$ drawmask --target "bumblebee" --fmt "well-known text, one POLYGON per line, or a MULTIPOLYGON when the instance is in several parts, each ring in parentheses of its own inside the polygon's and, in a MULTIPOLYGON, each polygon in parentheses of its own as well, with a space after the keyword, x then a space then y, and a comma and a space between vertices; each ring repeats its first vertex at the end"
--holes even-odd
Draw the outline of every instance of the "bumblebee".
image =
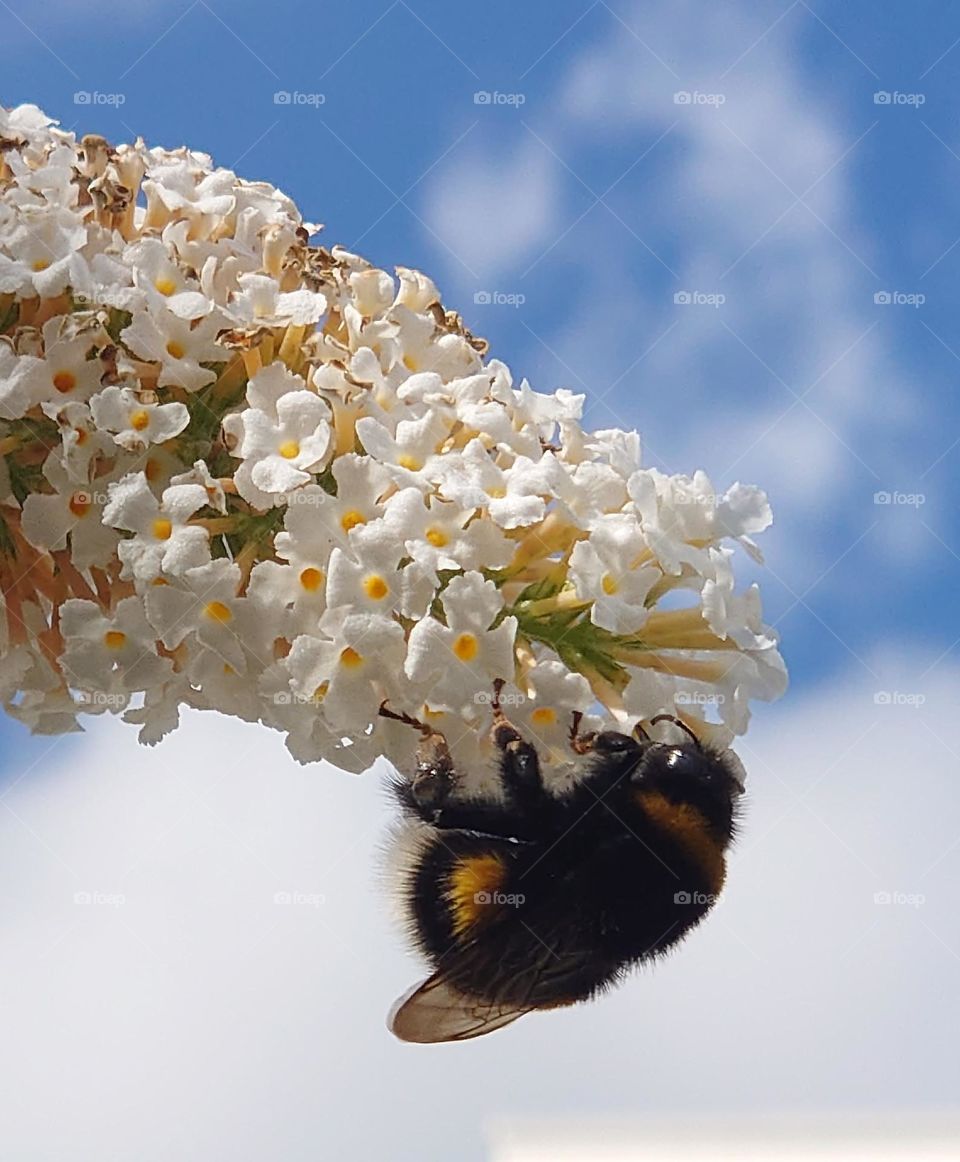
POLYGON ((498 702, 499 688, 494 695, 493 741, 498 754, 502 798, 463 796, 444 737, 413 719, 382 707, 380 712, 418 728, 422 735, 415 775, 392 786, 405 816, 421 823, 418 848, 401 878, 402 903, 415 943, 433 968, 432 975, 396 1002, 388 1026, 400 1040, 422 1043, 460 1041, 486 1034, 529 1012, 570 1005, 594 997, 620 982, 631 968, 664 955, 704 918, 718 897, 725 879, 725 853, 734 835, 743 770, 736 755, 703 744, 681 720, 661 714, 686 734, 679 745, 656 741, 640 728, 636 737, 610 731, 578 736, 579 716, 574 716, 570 745, 586 758, 583 777, 561 796, 545 788, 536 748, 509 723, 498 702))

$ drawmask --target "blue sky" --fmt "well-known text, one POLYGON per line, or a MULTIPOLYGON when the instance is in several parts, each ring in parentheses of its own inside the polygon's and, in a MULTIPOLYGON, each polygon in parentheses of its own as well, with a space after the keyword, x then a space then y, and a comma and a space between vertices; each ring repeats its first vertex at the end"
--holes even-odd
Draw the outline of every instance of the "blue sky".
MULTIPOLYGON (((943 1024, 933 1007, 902 998, 952 987, 957 957, 955 837, 917 803, 920 798, 956 815, 956 755, 946 729, 959 692, 955 603, 960 549, 960 325, 956 309, 960 267, 960 142, 956 118, 960 14, 945 1, 902 5, 797 3, 573 2, 518 6, 503 0, 463 7, 427 0, 328 5, 136 1, 111 8, 57 0, 39 10, 21 0, 0 0, 4 46, 3 104, 33 101, 76 132, 203 149, 245 177, 271 180, 296 199, 306 219, 325 223, 323 241, 351 246, 378 264, 422 267, 496 354, 541 391, 563 386, 587 392, 590 425, 639 428, 648 462, 678 472, 703 467, 723 486, 739 478, 769 490, 777 524, 764 538, 768 568, 758 571, 769 619, 780 627, 794 689, 779 706, 759 707, 745 756, 759 790, 756 863, 745 857, 745 929, 792 948, 801 861, 816 846, 821 912, 805 897, 798 914, 813 928, 829 913, 827 946, 845 966, 816 993, 800 947, 792 990, 810 1006, 805 1019, 861 1037, 825 1089, 810 1082, 809 1102, 836 1105, 948 1103, 950 1090, 920 1063, 939 1059, 935 1044, 907 1030, 943 1024), (877 889, 917 890, 922 877, 943 911, 878 917, 863 902, 877 889), (878 691, 921 694, 925 706, 878 712, 878 691), (921 790, 905 804, 897 795, 901 770, 915 771, 921 790), (882 822, 861 832, 860 795, 881 787, 867 812, 882 822), (862 983, 884 963, 889 986, 862 983), (475 300, 484 291, 513 297, 500 305, 475 300), (812 724, 817 760, 803 756, 812 724), (911 837, 906 845, 895 824, 902 812, 911 837), (786 894, 774 909, 765 882, 786 894)), ((8 723, 2 730, 24 817, 49 846, 67 825, 54 801, 73 764, 88 773, 97 827, 124 827, 115 787, 94 777, 95 762, 120 736, 99 723, 92 738, 53 750, 8 723), (29 800, 28 766, 45 789, 29 800)), ((749 1029, 743 1043, 773 1071, 758 1104, 789 1105, 791 1052, 828 1053, 825 1044, 790 1021, 782 1059, 749 1029)), ((188 809, 141 784, 164 835, 188 809)), ((522 1085, 519 1103, 497 1090, 498 1109, 551 1108, 548 1084, 533 1092, 522 1085)), ((563 1037, 519 1033, 520 1058, 557 1052, 563 1037)), ((660 1079, 668 1108, 687 1108, 674 1088, 686 1064, 679 1051, 660 1079)), ((723 973, 740 945, 718 938, 703 971, 723 973)), ((578 1024, 579 1049, 598 1052, 603 1041, 578 1024)), ((734 1035, 712 1008, 699 1014, 721 1037, 734 1035)), ((88 933, 90 965, 109 946, 88 933)), ((583 1109, 617 1108, 598 1090, 583 1109)), ((281 1076, 290 1063, 290 1039, 278 1043, 281 1076)), ((230 821, 257 850, 259 830, 230 821)), ((149 920, 158 932, 169 912, 159 905, 149 920)))

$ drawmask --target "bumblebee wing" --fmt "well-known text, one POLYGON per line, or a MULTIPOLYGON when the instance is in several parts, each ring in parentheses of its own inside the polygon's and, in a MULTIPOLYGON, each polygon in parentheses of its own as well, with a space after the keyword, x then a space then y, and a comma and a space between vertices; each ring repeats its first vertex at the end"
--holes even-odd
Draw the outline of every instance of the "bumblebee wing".
POLYGON ((489 1001, 464 994, 438 972, 397 1000, 388 1017, 388 1028, 401 1040, 414 1043, 434 1043, 466 1040, 494 1031, 514 1021, 532 1008, 489 1001))

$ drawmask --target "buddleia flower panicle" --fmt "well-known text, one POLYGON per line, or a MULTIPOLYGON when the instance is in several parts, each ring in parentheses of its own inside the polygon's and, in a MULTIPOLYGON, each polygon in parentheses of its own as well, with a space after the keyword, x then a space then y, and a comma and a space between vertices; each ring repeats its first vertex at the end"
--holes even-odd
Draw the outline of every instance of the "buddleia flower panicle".
POLYGON ((501 678, 509 712, 558 768, 570 762, 569 727, 576 712, 583 730, 631 726, 669 712, 721 746, 746 729, 751 699, 778 697, 787 680, 774 633, 763 624, 758 588, 735 589, 736 546, 758 558, 753 538, 772 522, 762 491, 739 483, 720 495, 703 472, 673 477, 643 466, 636 432, 583 430, 583 397, 566 390, 540 394, 494 359, 421 272, 399 267, 393 276, 344 249, 309 244, 317 231, 281 191, 214 166, 207 154, 65 133, 35 106, 0 111, 0 694, 8 711, 39 734, 76 730, 82 714, 119 713, 151 744, 176 727, 181 706, 215 710, 278 729, 295 758, 362 770, 380 754, 406 765, 412 742, 410 729, 377 713, 382 704, 441 729, 462 769, 487 764, 493 683, 501 678))

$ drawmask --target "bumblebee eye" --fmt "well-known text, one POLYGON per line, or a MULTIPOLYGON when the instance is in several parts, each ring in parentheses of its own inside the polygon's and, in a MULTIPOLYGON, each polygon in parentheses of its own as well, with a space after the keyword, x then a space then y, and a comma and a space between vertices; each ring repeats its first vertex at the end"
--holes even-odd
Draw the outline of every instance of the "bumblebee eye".
POLYGON ((668 772, 672 775, 683 778, 692 777, 709 777, 709 770, 705 765, 702 757, 699 753, 687 748, 671 748, 664 757, 664 764, 668 772))

